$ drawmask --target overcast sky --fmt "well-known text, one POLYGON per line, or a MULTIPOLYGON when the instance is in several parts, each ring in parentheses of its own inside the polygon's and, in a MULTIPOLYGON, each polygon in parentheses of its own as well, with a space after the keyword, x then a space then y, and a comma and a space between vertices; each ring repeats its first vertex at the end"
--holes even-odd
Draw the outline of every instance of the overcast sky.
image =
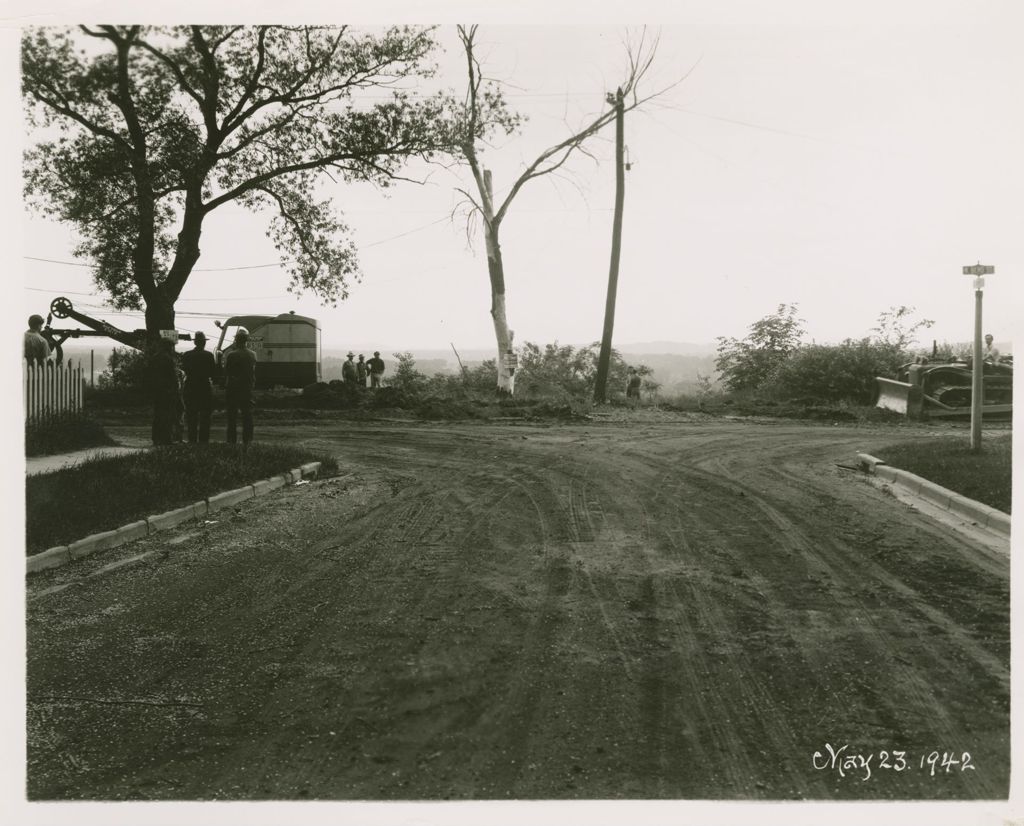
MULTIPOLYGON (((1019 281, 1024 263, 1024 54, 1021 45, 1024 4, 1008 0, 729 2, 713 0, 613 4, 578 1, 328 3, 258 0, 234 3, 177 0, 176 23, 305 20, 361 22, 440 22, 446 80, 457 89, 464 81, 452 23, 481 21, 489 74, 509 82, 510 101, 529 118, 521 136, 487 154, 502 192, 525 158, 563 136, 565 126, 598 109, 621 75, 623 22, 662 24, 656 81, 664 84, 694 70, 660 105, 628 117, 625 133, 633 168, 628 172, 616 343, 661 340, 712 342, 718 335, 737 336, 781 302, 798 302, 810 336, 821 342, 866 335, 881 310, 908 303, 938 323, 927 337, 961 342, 972 336, 973 294, 961 267, 979 260, 997 267, 986 288, 986 328, 1005 341, 1021 318, 1019 281)), ((436 169, 428 185, 396 187, 387 198, 366 189, 339 189, 337 200, 359 242, 365 282, 335 311, 287 295, 285 275, 272 268, 196 273, 182 297, 181 329, 214 331, 210 314, 298 311, 320 318, 327 347, 491 347, 486 270, 481 248, 467 249, 463 225, 447 222, 459 178, 436 169)), ((578 162, 572 184, 533 183, 523 191, 503 229, 510 321, 520 341, 585 343, 600 336, 609 257, 613 180, 610 143, 598 146, 601 163, 578 162)), ((96 305, 86 268, 27 260, 25 255, 71 262, 72 239, 66 229, 21 215, 17 70, 18 26, 78 22, 143 22, 140 3, 6 0, 0 32, 0 94, 5 241, 1 255, 14 292, 7 304, 12 361, 28 312, 44 312, 51 298, 64 293, 82 305, 96 305)), ((203 235, 202 270, 261 265, 277 260, 259 222, 232 208, 216 212, 203 235)), ((36 805, 31 819, 67 822, 140 822, 130 806, 92 810, 36 805)), ((20 408, 16 392, 7 393, 8 502, 20 502, 20 408)), ((23 798, 24 751, 9 737, 2 791, 6 802, 23 798)), ((757 811, 758 820, 808 823, 836 817, 836 809, 811 805, 757 811)), ((3 684, 8 732, 20 730, 24 710, 23 681, 15 678, 3 684)), ((18 577, 7 577, 7 643, 23 617, 18 577)), ((751 809, 697 804, 705 824, 749 819, 751 809)), ((922 806, 930 823, 964 822, 963 808, 922 806)), ((906 812, 875 805, 863 813, 878 823, 905 820, 906 812)), ((617 822, 620 809, 595 803, 584 816, 593 822, 617 822)), ((644 808, 647 822, 682 823, 677 808, 644 808)), ((147 807, 146 822, 179 823, 183 815, 164 807, 147 807)), ((491 807, 489 822, 522 822, 519 808, 491 807)), ((443 810, 449 822, 480 822, 470 806, 443 810)), ((303 822, 328 822, 328 810, 306 808, 303 822)), ((276 823, 270 803, 244 818, 276 823)), ((433 823, 438 810, 424 808, 414 820, 433 823)), ((11 519, 11 548, 18 548, 19 519, 11 519)), ((24 658, 16 654, 7 664, 19 676, 24 658)), ((124 328, 141 321, 107 316, 124 328)), ((1006 807, 990 805, 986 814, 996 818, 1006 807)), ((845 823, 861 821, 847 807, 845 823)))
MULTIPOLYGON (((784 302, 798 303, 809 337, 824 343, 867 335, 881 310, 906 303, 937 323, 926 339, 965 341, 972 337, 973 290, 961 267, 979 261, 997 266, 986 286, 985 328, 1009 340, 1024 257, 1024 160, 1024 56, 1014 4, 972 4, 987 13, 962 14, 963 4, 917 4, 923 14, 856 15, 813 12, 759 16, 694 14, 697 24, 665 23, 647 29, 662 38, 648 92, 688 77, 656 102, 626 117, 629 158, 615 343, 660 340, 710 342, 718 336, 742 336, 749 324, 784 302)), ((465 221, 448 219, 466 181, 463 170, 414 167, 408 173, 428 182, 395 186, 385 194, 364 185, 331 188, 359 247, 364 279, 336 309, 286 293, 287 278, 265 233, 267 219, 230 205, 213 212, 204 229, 201 262, 178 304, 180 329, 214 331, 212 316, 293 311, 319 318, 326 347, 487 347, 493 342, 482 237, 467 243, 465 221)), ((609 264, 614 185, 613 132, 594 145, 599 163, 581 156, 571 167, 571 180, 540 179, 523 188, 502 228, 510 321, 518 341, 585 343, 600 337, 609 264)), ((486 154, 499 196, 532 157, 598 110, 622 76, 624 36, 639 34, 639 25, 517 24, 482 24, 479 35, 487 73, 505 82, 509 102, 528 118, 519 136, 503 140, 486 154)), ((22 259, 24 311, 41 311, 61 293, 95 314, 88 268, 22 259)), ((73 238, 66 228, 29 215, 24 224, 23 255, 72 262, 73 238)), ((464 86, 464 64, 453 24, 439 30, 441 81, 455 90, 464 86)), ((141 317, 103 316, 125 327, 141 326, 141 317)))

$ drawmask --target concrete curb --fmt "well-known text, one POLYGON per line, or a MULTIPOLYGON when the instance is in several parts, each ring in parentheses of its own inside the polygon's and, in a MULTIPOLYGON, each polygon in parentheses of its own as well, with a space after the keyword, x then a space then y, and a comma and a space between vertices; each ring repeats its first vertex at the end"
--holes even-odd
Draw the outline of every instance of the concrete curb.
POLYGON ((937 506, 1005 536, 1010 537, 1011 516, 982 503, 964 497, 907 471, 889 466, 883 461, 866 453, 858 453, 857 457, 863 470, 878 477, 895 484, 937 506))
POLYGON ((26 558, 26 574, 61 566, 101 550, 117 547, 194 519, 200 519, 215 510, 235 505, 301 480, 304 475, 314 479, 318 474, 322 463, 314 462, 276 476, 230 491, 223 492, 179 509, 148 517, 113 530, 91 535, 65 546, 58 546, 26 558))

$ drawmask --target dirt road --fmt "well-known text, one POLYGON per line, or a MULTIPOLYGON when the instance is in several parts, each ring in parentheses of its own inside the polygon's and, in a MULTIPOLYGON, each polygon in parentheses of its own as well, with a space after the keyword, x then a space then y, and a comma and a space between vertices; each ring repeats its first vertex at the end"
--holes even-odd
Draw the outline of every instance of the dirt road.
POLYGON ((710 421, 706 422, 525 426, 332 424, 260 429, 260 438, 287 438, 330 449, 340 458, 342 478, 291 488, 215 516, 216 524, 187 527, 29 579, 28 635, 29 795, 35 799, 483 799, 510 798, 886 799, 1005 798, 1009 772, 1009 559, 931 522, 837 465, 914 431, 710 421), (101 567, 150 551, 156 554, 95 575, 101 567))

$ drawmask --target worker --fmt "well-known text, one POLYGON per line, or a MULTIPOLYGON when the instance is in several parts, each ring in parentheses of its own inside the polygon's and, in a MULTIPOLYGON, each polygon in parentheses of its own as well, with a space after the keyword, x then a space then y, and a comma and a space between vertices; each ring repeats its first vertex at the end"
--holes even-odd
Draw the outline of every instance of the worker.
POLYGON ((252 441, 254 428, 252 394, 255 384, 255 373, 256 357, 254 352, 247 347, 249 332, 245 327, 239 327, 235 334, 234 345, 224 359, 225 385, 225 397, 227 412, 227 429, 226 440, 230 445, 237 442, 237 420, 240 414, 242 421, 242 443, 244 449, 252 441))
POLYGON ((205 349, 206 337, 201 330, 193 335, 194 348, 184 353, 181 358, 182 368, 185 374, 184 391, 183 390, 188 443, 208 443, 212 408, 212 381, 217 367, 213 354, 205 349))
POLYGON ((984 339, 985 341, 985 346, 983 356, 983 362, 991 364, 998 364, 1001 357, 1000 351, 993 346, 993 338, 992 334, 986 334, 984 339))
POLYGON ((46 362, 50 355, 50 345, 41 333, 44 321, 41 315, 33 314, 28 318, 28 330, 24 333, 23 356, 30 366, 46 362))
POLYGON ((357 385, 360 389, 364 389, 366 386, 366 381, 368 370, 363 354, 359 354, 356 364, 357 376, 357 385))
POLYGON ((153 345, 147 365, 150 391, 153 408, 153 418, 151 436, 154 445, 170 445, 174 440, 174 426, 180 412, 181 401, 176 367, 174 357, 174 342, 168 339, 161 338, 153 345))
POLYGON ((626 390, 627 401, 634 406, 639 402, 642 381, 640 376, 635 367, 629 367, 626 390))
POLYGON ((367 363, 369 370, 371 388, 377 388, 381 387, 382 377, 385 371, 385 363, 380 357, 380 351, 375 351, 373 357, 367 363))
POLYGON ((358 379, 358 374, 356 366, 353 360, 355 354, 352 352, 347 353, 347 360, 343 363, 342 370, 342 375, 343 381, 347 384, 356 384, 358 379))

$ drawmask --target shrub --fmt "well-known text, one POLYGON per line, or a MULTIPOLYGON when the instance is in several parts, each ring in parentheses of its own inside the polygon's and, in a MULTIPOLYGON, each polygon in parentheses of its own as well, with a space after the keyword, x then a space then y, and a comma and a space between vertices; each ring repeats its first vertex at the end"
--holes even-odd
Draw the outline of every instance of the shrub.
POLYGON ((98 377, 99 389, 128 388, 145 389, 147 379, 147 356, 143 351, 127 347, 115 347, 108 358, 107 367, 98 377))
POLYGON ((779 368, 796 349, 803 334, 802 319, 796 318, 797 304, 779 304, 775 312, 750 325, 748 335, 742 340, 731 338, 719 337, 715 365, 727 389, 734 391, 756 390, 772 382, 779 368))
POLYGON ((898 367, 907 360, 908 355, 894 345, 878 343, 867 338, 857 341, 847 340, 838 345, 810 345, 802 347, 779 364, 767 388, 773 396, 786 399, 808 399, 831 402, 847 402, 866 405, 874 403, 876 391, 876 377, 893 375, 898 367))
MULTIPOLYGON (((533 342, 527 342, 519 349, 519 368, 516 375, 517 394, 563 401, 590 398, 595 385, 600 348, 599 342, 578 349, 568 345, 559 345, 557 341, 542 348, 533 342)), ((607 385, 612 397, 624 395, 629 366, 613 348, 610 357, 607 385)), ((651 375, 652 371, 647 365, 639 365, 636 370, 642 377, 651 375)))
POLYGON ((387 384, 406 394, 423 392, 428 386, 428 377, 416 369, 413 355, 409 352, 395 352, 394 355, 398 363, 396 370, 387 384))

